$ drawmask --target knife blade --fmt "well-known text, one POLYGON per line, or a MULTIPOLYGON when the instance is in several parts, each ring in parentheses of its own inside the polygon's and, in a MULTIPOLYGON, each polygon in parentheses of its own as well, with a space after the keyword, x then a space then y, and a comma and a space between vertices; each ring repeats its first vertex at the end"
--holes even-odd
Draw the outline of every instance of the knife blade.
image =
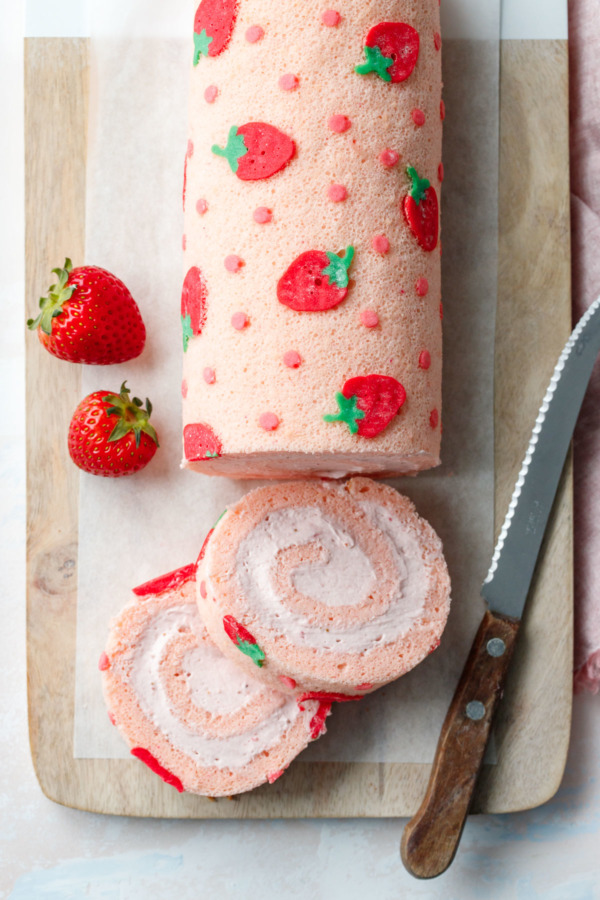
POLYGON ((454 858, 466 820, 497 707, 500 700, 537 560, 577 418, 600 346, 600 300, 599 296, 580 320, 561 353, 541 405, 507 512, 481 592, 487 607, 442 727, 426 793, 420 808, 404 829, 401 845, 401 856, 406 869, 417 878, 433 878, 445 871, 454 858))

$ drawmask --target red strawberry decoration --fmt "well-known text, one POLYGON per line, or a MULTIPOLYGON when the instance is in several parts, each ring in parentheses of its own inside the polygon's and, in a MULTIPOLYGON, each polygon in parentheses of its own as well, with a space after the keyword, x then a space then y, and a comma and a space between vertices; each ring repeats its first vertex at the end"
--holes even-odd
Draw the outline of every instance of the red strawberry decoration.
POLYGON ((427 252, 433 251, 437 245, 439 229, 439 208, 437 195, 435 190, 427 179, 421 178, 413 167, 408 167, 407 172, 412 182, 412 187, 402 201, 402 206, 405 218, 419 245, 427 252))
POLYGON ((320 701, 317 711, 312 718, 309 724, 312 740, 316 739, 326 732, 326 719, 329 715, 331 711, 331 702, 325 701, 320 701))
POLYGON ((339 409, 337 414, 323 416, 325 422, 344 422, 352 433, 367 438, 373 438, 384 430, 406 401, 406 391, 398 381, 390 376, 371 374, 372 375, 354 377, 346 381, 341 393, 335 394, 339 409))
POLYGON ((194 66, 198 65, 201 56, 216 57, 224 51, 229 43, 237 17, 239 6, 239 0, 202 0, 196 11, 194 26, 194 66))
POLYGON ((410 76, 416 65, 419 53, 419 47, 420 41, 418 32, 411 26, 403 23, 391 22, 382 22, 373 27, 368 33, 364 48, 366 62, 356 67, 355 71, 359 74, 364 75, 374 72, 386 82, 402 82, 410 76))
POLYGON ((144 597, 154 594, 159 594, 169 590, 173 590, 184 584, 195 576, 196 568, 196 564, 192 563, 146 582, 131 590, 135 595, 140 597, 144 597))
POLYGON ((349 281, 349 270, 354 258, 355 248, 349 245, 341 256, 332 252, 308 251, 297 257, 279 281, 277 288, 278 301, 296 311, 322 311, 333 308, 341 303, 347 297, 349 281))
POLYGON ((248 656, 258 667, 262 667, 265 659, 265 652, 260 648, 253 635, 231 615, 228 615, 223 618, 223 624, 226 634, 242 653, 248 656))
POLYGON ((161 765, 158 761, 146 748, 137 747, 130 750, 131 754, 143 762, 166 783, 174 787, 180 793, 184 792, 184 788, 180 779, 174 775, 161 765))
POLYGON ((146 410, 142 406, 142 401, 137 398, 130 399, 129 391, 124 381, 119 394, 97 391, 87 396, 78 406, 71 420, 68 435, 68 445, 71 458, 79 468, 92 474, 110 477, 133 474, 146 466, 154 455, 158 446, 158 436, 149 421, 152 410, 152 404, 146 399, 146 410))
POLYGON ((193 462, 201 461, 219 457, 222 453, 222 446, 221 442, 213 430, 210 426, 202 423, 187 424, 184 429, 184 452, 186 460, 193 462))
POLYGON ((37 318, 27 320, 29 330, 38 330, 39 339, 50 353, 61 359, 77 363, 104 365, 121 363, 139 356, 144 347, 146 334, 145 327, 138 307, 128 289, 118 278, 102 268, 86 266, 73 269, 71 259, 66 259, 64 268, 51 270, 58 276, 58 282, 50 287, 48 296, 41 298, 39 304, 41 311, 37 318))
POLYGON ((290 137, 272 125, 262 122, 250 122, 239 127, 231 126, 225 148, 215 145, 211 149, 215 155, 223 157, 227 160, 233 173, 241 180, 248 181, 267 179, 283 169, 290 162, 295 152, 295 143, 290 137))
POLYGON ((191 267, 186 275, 183 286, 181 300, 181 317, 183 333, 183 343, 184 353, 188 348, 189 340, 194 336, 200 335, 206 322, 207 308, 207 287, 199 267, 191 267))

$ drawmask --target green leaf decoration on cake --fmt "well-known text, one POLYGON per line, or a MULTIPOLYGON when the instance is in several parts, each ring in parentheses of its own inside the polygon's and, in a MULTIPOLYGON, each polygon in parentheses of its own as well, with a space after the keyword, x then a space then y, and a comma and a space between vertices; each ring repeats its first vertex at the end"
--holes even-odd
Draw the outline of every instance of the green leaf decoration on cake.
POLYGON ((326 255, 329 261, 329 265, 323 269, 322 274, 328 277, 330 284, 335 284, 340 288, 344 288, 348 286, 349 280, 349 270, 354 258, 355 250, 353 246, 349 246, 345 251, 341 257, 334 253, 328 251, 326 255))
POLYGON ((365 412, 358 407, 358 400, 356 396, 346 398, 342 392, 336 392, 335 397, 339 410, 337 414, 328 414, 323 417, 324 421, 328 423, 341 422, 347 425, 351 434, 356 434, 358 431, 358 421, 365 418, 365 412))
POLYGON ((194 32, 194 57, 193 62, 194 66, 198 65, 201 56, 205 56, 208 57, 210 45, 214 39, 208 35, 205 28, 199 33, 194 32))

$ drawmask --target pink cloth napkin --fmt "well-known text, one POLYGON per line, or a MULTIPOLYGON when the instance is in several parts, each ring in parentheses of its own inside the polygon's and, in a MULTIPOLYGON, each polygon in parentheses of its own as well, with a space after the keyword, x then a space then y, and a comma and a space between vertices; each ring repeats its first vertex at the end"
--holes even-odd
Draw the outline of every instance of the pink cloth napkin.
MULTIPOLYGON (((600 11, 597 0, 569 0, 570 99, 571 205, 573 269, 573 315, 575 322, 600 293, 600 11)), ((600 361, 597 361, 582 409, 574 440, 575 502, 575 637, 574 680, 575 690, 597 693, 600 687, 600 361)))

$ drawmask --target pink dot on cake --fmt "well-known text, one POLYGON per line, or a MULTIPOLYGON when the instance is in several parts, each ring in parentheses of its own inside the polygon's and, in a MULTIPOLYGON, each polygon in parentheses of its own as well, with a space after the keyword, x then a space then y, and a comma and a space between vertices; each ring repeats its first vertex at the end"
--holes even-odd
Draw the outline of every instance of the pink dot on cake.
POLYGON ((441 182, 439 183, 443 182, 444 178, 444 167, 442 162, 441 161, 438 167, 438 180, 441 182))
POLYGON ((439 421, 439 414, 437 409, 433 409, 430 414, 430 420, 429 418, 431 428, 435 429, 438 425, 439 421))
POLYGON ((259 420, 259 424, 262 429, 266 431, 273 431, 277 429, 280 423, 278 416, 272 412, 265 412, 260 415, 259 420))
POLYGON ((292 73, 286 73, 279 78, 279 86, 282 90, 289 91, 295 90, 299 84, 299 77, 292 73))
POLYGON ((196 204, 196 210, 199 215, 204 215, 208 210, 208 204, 206 200, 202 198, 199 198, 196 204))
POLYGON ((378 315, 374 310, 367 309, 360 312, 360 319, 361 323, 364 327, 371 328, 376 327, 379 323, 379 319, 378 315))
POLYGON ((398 163, 399 159, 399 153, 389 148, 385 148, 381 153, 379 157, 380 162, 386 167, 393 167, 398 163))
POLYGON ((209 85, 205 90, 204 95, 206 102, 210 104, 214 103, 218 95, 219 91, 217 85, 209 85))
POLYGON ((181 385, 181 393, 184 400, 187 396, 188 392, 188 387, 187 380, 183 378, 181 385))
POLYGON ((264 30, 261 26, 257 25, 253 25, 248 28, 245 34, 246 41, 252 44, 256 43, 262 39, 264 35, 264 30))
POLYGON ((419 356, 419 367, 424 370, 429 370, 431 362, 431 357, 429 351, 423 349, 419 356))
POLYGON ((231 273, 237 273, 242 268, 243 264, 243 260, 238 256, 233 254, 226 257, 224 263, 226 270, 231 273))
POLYGON ((443 100, 441 100, 440 103, 440 116, 443 121, 445 118, 445 104, 443 100))
POLYGON ((247 314, 244 312, 239 311, 239 312, 234 313, 231 319, 231 323, 234 329, 241 331, 249 325, 249 320, 247 314))
POLYGON ((259 224, 267 224, 271 222, 273 217, 271 210, 266 207, 258 207, 253 214, 254 221, 259 224))
POLYGON ((328 189, 328 196, 331 201, 336 202, 342 202, 346 200, 348 195, 347 190, 345 186, 340 184, 331 184, 328 189))
POLYGON ((351 122, 349 118, 342 114, 335 114, 328 119, 328 126, 331 131, 335 133, 345 133, 351 126, 351 122))
POLYGON ((284 353, 283 361, 286 367, 291 368, 298 368, 301 364, 302 360, 300 355, 297 351, 291 350, 284 353))
POLYGON ((110 662, 106 652, 103 651, 100 656, 98 664, 98 669, 101 671, 106 671, 110 666, 110 662))
POLYGON ((421 109, 416 108, 412 110, 412 118, 414 123, 419 127, 423 126, 425 123, 425 115, 421 109))
POLYGON ((435 32, 434 37, 434 45, 436 50, 439 51, 441 48, 442 43, 441 36, 439 32, 435 32))
POLYGON ((429 288, 428 280, 424 277, 420 277, 416 282, 415 287, 417 293, 421 298, 427 295, 429 288))
POLYGON ((216 377, 214 369, 207 366, 203 371, 203 375, 204 381, 208 384, 214 384, 216 380, 216 377))
POLYGON ((337 27, 341 19, 341 15, 337 10, 329 9, 322 13, 321 19, 323 24, 329 27, 337 27))
POLYGON ((374 251, 381 255, 385 255, 389 252, 390 246, 389 241, 386 236, 382 234, 378 234, 373 236, 372 241, 372 246, 374 251))

